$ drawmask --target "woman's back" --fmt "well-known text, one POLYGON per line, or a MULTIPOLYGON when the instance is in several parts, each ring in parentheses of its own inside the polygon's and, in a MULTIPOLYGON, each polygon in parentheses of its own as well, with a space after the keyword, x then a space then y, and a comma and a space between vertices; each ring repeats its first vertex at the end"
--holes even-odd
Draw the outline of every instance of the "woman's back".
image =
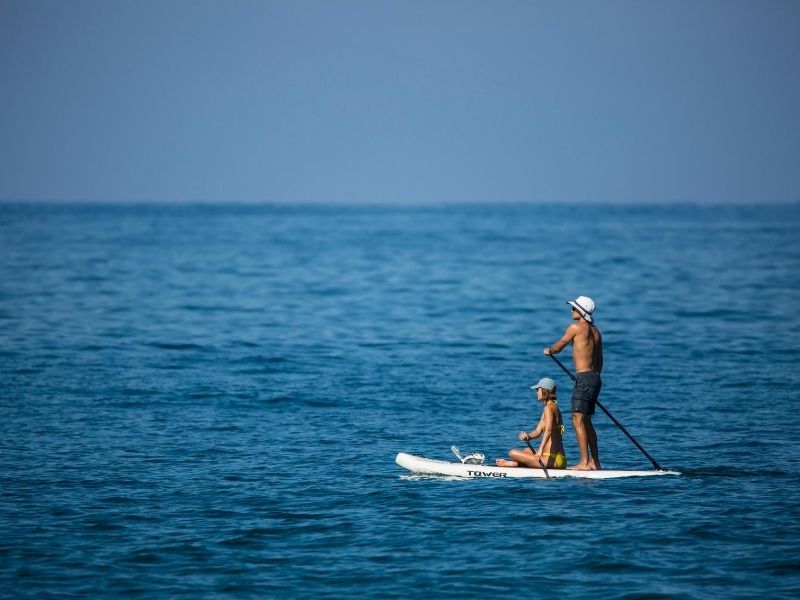
POLYGON ((545 405, 544 412, 545 423, 549 423, 551 429, 549 438, 542 449, 543 452, 556 453, 564 454, 563 439, 563 434, 564 430, 563 419, 556 401, 550 401, 545 405))

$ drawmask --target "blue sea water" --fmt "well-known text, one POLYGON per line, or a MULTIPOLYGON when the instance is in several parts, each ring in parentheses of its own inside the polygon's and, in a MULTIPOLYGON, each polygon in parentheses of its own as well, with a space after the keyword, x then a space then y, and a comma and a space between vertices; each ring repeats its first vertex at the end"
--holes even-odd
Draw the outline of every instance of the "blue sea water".
MULTIPOLYGON (((2 598, 311 598, 504 597, 550 598, 797 598, 800 594, 800 441, 797 434, 800 371, 800 206, 769 207, 469 206, 376 208, 370 207, 5 205, 0 205, 0 590, 2 598), (410 477, 393 462, 398 451, 449 459, 451 444, 495 458, 517 444, 517 431, 534 425, 540 413, 528 386, 544 375, 557 379, 567 400, 571 382, 541 350, 559 338, 570 321, 566 301, 580 294, 593 296, 605 342, 603 404, 661 465, 682 471, 681 477, 605 480, 456 480, 410 477)), ((650 463, 600 411, 595 420, 605 467, 650 468, 650 463)), ((570 463, 579 456, 570 425, 565 438, 570 463)))

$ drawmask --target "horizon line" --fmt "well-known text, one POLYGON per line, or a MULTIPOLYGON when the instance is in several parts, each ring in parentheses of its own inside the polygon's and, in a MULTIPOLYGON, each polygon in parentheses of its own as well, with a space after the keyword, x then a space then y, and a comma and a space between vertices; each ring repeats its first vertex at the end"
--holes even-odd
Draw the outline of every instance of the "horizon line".
POLYGON ((749 201, 693 200, 655 201, 595 200, 572 200, 568 201, 548 200, 450 200, 428 201, 335 201, 313 200, 292 201, 284 200, 266 200, 158 199, 13 199, 0 197, 0 205, 9 206, 13 205, 110 206, 144 206, 159 207, 163 206, 188 207, 193 206, 270 207, 287 208, 291 207, 328 208, 420 208, 513 206, 616 207, 781 207, 800 206, 800 198, 795 200, 749 201))

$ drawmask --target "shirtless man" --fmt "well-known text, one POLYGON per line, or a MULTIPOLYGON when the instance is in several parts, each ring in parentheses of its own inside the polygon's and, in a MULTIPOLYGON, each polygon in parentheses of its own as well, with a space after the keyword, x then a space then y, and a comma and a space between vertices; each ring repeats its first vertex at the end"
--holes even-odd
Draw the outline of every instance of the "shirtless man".
POLYGON ((576 377, 572 398, 572 419, 581 456, 580 463, 569 468, 579 470, 595 470, 601 468, 597 445, 597 437, 591 418, 595 411, 596 403, 602 384, 600 375, 603 365, 602 335, 593 322, 592 314, 596 307, 592 299, 581 295, 577 299, 567 302, 572 308, 571 318, 576 321, 568 326, 563 337, 548 348, 543 349, 545 355, 557 354, 572 342, 576 377))

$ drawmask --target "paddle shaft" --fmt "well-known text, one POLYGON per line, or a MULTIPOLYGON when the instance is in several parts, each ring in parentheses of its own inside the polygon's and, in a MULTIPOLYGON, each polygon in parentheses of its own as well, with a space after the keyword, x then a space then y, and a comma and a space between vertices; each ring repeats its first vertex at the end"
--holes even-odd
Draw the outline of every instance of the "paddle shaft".
POLYGON ((534 455, 537 459, 541 467, 545 474, 546 478, 550 478, 549 474, 544 464, 539 456, 536 452, 533 447, 528 438, 528 440, 525 440, 529 448, 534 455))
MULTIPOLYGON (((646 451, 637 441, 614 417, 597 399, 596 403, 611 420, 634 444, 650 461, 657 470, 662 471, 664 470, 646 451)), ((552 354, 548 354, 567 374, 574 382, 577 378, 552 354)))

